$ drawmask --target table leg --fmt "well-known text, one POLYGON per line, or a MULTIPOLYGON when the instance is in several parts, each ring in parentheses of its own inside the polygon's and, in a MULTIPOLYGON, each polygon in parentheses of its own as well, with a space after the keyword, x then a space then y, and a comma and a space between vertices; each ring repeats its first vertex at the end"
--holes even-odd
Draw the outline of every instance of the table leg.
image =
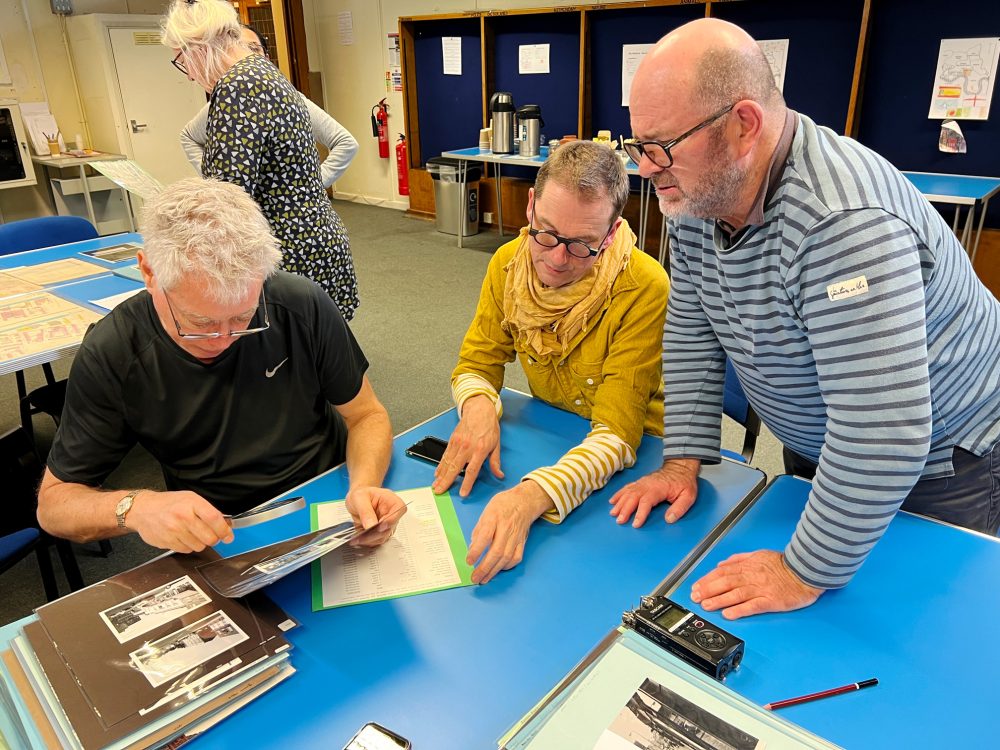
POLYGON ((130 228, 130 231, 134 233, 136 230, 136 224, 135 224, 133 207, 129 193, 126 189, 122 188, 121 191, 124 205, 126 210, 130 228))
POLYGON ((459 160, 458 175, 460 190, 460 196, 458 202, 457 247, 463 248, 463 239, 465 219, 465 198, 466 186, 467 166, 468 162, 465 160, 459 160))
POLYGON ((645 244, 646 226, 648 215, 648 207, 649 197, 648 182, 645 178, 640 178, 640 212, 638 232, 638 247, 643 250, 645 244))
POLYGON ((959 232, 958 230, 960 218, 960 205, 956 205, 955 209, 955 213, 952 226, 953 233, 958 236, 959 232))
POLYGON ((974 241, 971 250, 971 261, 974 263, 983 227, 989 200, 988 197, 983 203, 980 211, 980 217, 974 241))
POLYGON ((968 210, 965 225, 960 242, 965 249, 971 252, 971 244, 972 228, 975 210, 975 204, 968 207, 968 210))
POLYGON ((669 240, 669 235, 668 226, 665 217, 661 217, 661 226, 659 244, 659 264, 669 270, 668 254, 669 240))
POLYGON ((86 165, 80 164, 79 169, 84 197, 89 219, 94 227, 101 234, 98 228, 91 197, 88 180, 86 174, 86 165))
POLYGON ((504 235, 502 205, 502 181, 500 163, 495 164, 496 170, 496 192, 497 202, 498 224, 498 232, 501 239, 504 235))

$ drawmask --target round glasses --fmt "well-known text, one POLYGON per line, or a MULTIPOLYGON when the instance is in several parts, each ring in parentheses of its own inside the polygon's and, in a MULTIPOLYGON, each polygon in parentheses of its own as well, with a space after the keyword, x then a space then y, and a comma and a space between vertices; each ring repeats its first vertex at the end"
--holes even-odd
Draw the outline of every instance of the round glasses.
POLYGON ((661 168, 671 168, 673 161, 671 150, 684 140, 703 129, 729 112, 734 108, 736 102, 719 111, 679 136, 669 141, 641 141, 634 139, 628 139, 623 142, 623 148, 634 164, 639 165, 643 156, 647 157, 652 163, 661 168))
POLYGON ((533 228, 533 212, 532 212, 528 234, 540 245, 548 249, 554 249, 560 244, 564 244, 568 253, 576 258, 585 259, 598 255, 604 242, 614 226, 614 221, 595 249, 581 240, 563 237, 549 230, 539 230, 533 228))

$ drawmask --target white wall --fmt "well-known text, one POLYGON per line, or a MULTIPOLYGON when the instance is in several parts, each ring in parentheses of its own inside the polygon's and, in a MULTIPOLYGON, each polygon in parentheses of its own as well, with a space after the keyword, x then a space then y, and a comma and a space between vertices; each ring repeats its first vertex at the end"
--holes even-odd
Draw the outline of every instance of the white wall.
MULTIPOLYGON (((385 96, 390 109, 389 129, 391 145, 403 130, 403 94, 386 91, 385 74, 388 69, 387 34, 398 32, 398 17, 490 10, 541 7, 539 0, 303 0, 310 70, 322 72, 326 109, 352 133, 360 143, 360 150, 348 172, 333 186, 337 197, 403 209, 409 206, 407 198, 398 195, 394 151, 387 160, 378 158, 377 141, 371 136, 370 115, 372 106, 385 96), (338 32, 338 13, 351 12, 353 20, 353 45, 341 45, 338 32)), ((0 87, 0 97, 29 102, 47 100, 64 134, 80 132, 81 117, 62 40, 62 20, 50 12, 49 0, 0 0, 0 33, 14 85, 0 87)), ((7 221, 51 213, 44 184, 34 188, 0 190, 0 210, 7 221)), ((169 0, 74 0, 74 13, 163 13, 169 0)), ((595 0, 556 0, 545 7, 598 4, 595 0)))
POLYGON ((311 69, 322 71, 326 109, 353 134, 360 144, 359 152, 347 173, 334 186, 335 195, 341 198, 404 209, 408 207, 408 198, 398 195, 394 150, 390 147, 390 160, 378 159, 377 140, 371 136, 370 115, 372 106, 385 96, 389 105, 389 128, 391 145, 403 130, 403 98, 400 92, 386 92, 385 74, 388 69, 387 34, 398 32, 399 16, 418 16, 488 10, 605 4, 590 0, 559 0, 547 3, 529 0, 303 0, 311 69), (355 42, 350 47, 340 44, 337 21, 339 13, 352 12, 355 42))
MULTIPOLYGON (((12 86, 0 86, 0 97, 25 102, 46 101, 62 132, 70 136, 81 131, 82 116, 78 105, 63 39, 63 19, 51 13, 49 0, 0 0, 0 37, 13 81, 12 86)), ((0 190, 0 212, 6 222, 51 214, 45 170, 35 167, 39 186, 0 190)), ((98 13, 162 13, 168 0, 73 0, 75 14, 98 13)))

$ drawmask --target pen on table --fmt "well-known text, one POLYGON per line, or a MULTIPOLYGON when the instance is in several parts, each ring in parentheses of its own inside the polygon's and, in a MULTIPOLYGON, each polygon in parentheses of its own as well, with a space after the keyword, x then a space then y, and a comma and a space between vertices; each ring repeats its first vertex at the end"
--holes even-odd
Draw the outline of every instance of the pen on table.
POLYGON ((835 688, 793 698, 773 702, 763 705, 766 710, 774 710, 815 700, 858 690, 874 686, 878 684, 878 678, 873 678, 835 688))

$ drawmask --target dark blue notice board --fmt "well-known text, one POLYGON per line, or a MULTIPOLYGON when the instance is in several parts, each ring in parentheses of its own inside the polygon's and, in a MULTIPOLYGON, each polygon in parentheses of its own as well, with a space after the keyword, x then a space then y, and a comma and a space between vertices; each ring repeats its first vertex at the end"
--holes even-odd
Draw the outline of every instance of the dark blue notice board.
POLYGON ((478 18, 465 18, 422 22, 415 25, 414 47, 421 164, 447 150, 465 145, 478 143, 479 131, 482 127, 482 92, 480 22, 478 18), (443 74, 443 37, 461 37, 462 74, 458 76, 443 74))

